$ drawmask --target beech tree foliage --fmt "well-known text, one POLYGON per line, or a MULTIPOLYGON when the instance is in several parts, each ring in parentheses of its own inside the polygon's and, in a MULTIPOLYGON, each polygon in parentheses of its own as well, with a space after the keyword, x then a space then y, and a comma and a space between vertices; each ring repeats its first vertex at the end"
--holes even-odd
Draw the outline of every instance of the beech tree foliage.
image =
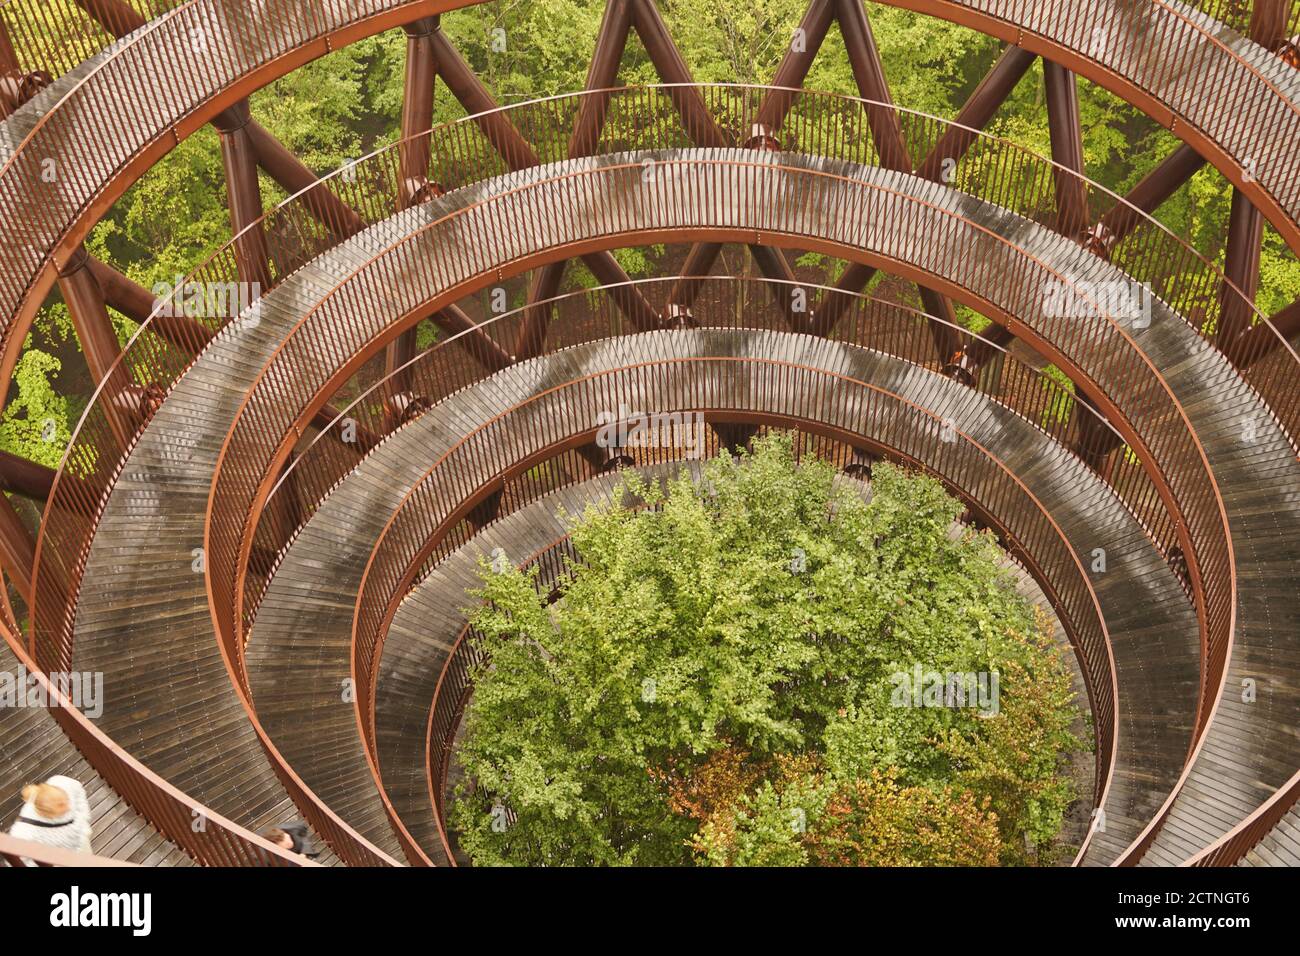
POLYGON ((709 461, 698 481, 684 474, 663 487, 625 476, 625 499, 587 509, 572 528, 578 555, 557 601, 549 607, 529 573, 486 566, 472 621, 488 661, 478 668, 458 756, 467 774, 451 814, 463 847, 478 864, 896 863, 1033 862, 1052 844, 1073 794, 1063 761, 1081 745, 1069 729, 1077 714, 1067 668, 1035 609, 1014 589, 1012 575, 993 535, 954 525, 962 507, 937 481, 879 463, 869 494, 816 458, 797 460, 789 435, 757 441, 752 453, 709 461), (983 708, 899 691, 899 682, 917 672, 995 676, 996 702, 983 708), (901 832, 923 817, 935 843, 910 849, 859 831, 888 821, 901 832))

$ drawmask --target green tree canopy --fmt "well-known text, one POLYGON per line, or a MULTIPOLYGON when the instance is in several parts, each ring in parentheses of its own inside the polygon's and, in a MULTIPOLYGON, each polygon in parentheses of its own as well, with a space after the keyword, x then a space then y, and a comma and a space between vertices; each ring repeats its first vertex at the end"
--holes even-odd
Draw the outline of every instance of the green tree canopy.
MULTIPOLYGON (((555 604, 549 607, 527 573, 484 569, 482 604, 472 614, 478 643, 491 659, 478 669, 459 755, 469 781, 452 810, 463 847, 478 864, 676 864, 723 859, 699 833, 714 813, 685 812, 680 796, 718 753, 737 748, 758 771, 727 804, 759 828, 766 812, 782 812, 782 792, 804 793, 806 818, 819 817, 832 796, 874 821, 873 795, 903 807, 891 819, 942 804, 937 824, 996 820, 1003 862, 1019 862, 1054 839, 1071 796, 1061 756, 1080 745, 1068 730, 1075 714, 1068 672, 1032 605, 1018 595, 993 535, 953 527, 962 506, 935 480, 878 464, 868 502, 855 482, 840 481, 826 462, 796 458, 788 435, 758 440, 752 454, 709 462, 699 481, 683 474, 663 489, 627 475, 625 495, 647 506, 627 507, 624 501, 589 507, 572 530, 580 557, 555 604), (917 672, 999 675, 995 708, 924 705, 898 687, 917 672), (774 770, 806 756, 814 759, 797 781, 774 770), (508 806, 515 821, 503 831, 492 806, 508 806)), ((851 828, 852 808, 834 826, 851 828)))

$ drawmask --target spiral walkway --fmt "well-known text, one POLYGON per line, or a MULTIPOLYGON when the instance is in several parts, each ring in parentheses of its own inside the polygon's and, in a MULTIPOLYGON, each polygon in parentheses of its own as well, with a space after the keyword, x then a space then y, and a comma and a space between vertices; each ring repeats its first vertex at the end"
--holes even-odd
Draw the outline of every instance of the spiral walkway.
POLYGON ((617 466, 672 473, 678 460, 623 457, 592 444, 602 413, 624 406, 704 415, 711 453, 764 427, 796 428, 852 475, 885 456, 934 473, 967 504, 969 521, 995 531, 1072 643, 1095 732, 1096 783, 1077 810, 1091 819, 1076 865, 1280 865, 1300 861, 1300 593, 1300 368, 1298 307, 1258 313, 1262 220, 1300 253, 1300 13, 1284 2, 1185 4, 1172 0, 898 0, 891 5, 965 25, 1009 44, 953 123, 895 107, 861 2, 811 0, 800 24, 807 47, 787 50, 770 87, 699 86, 652 0, 607 0, 585 92, 501 108, 441 28, 468 0, 85 1, 47 12, 33 0, 0 1, 0 217, 12 228, 0 262, 0 374, 11 377, 38 309, 58 287, 97 390, 58 470, 0 459, 0 485, 45 507, 34 535, 9 501, 0 502, 1 672, 70 670, 103 676, 103 716, 62 708, 0 710, 0 804, 8 820, 21 784, 64 772, 85 782, 99 855, 143 865, 303 865, 258 834, 295 817, 309 821, 325 865, 453 864, 440 806, 468 686, 463 602, 480 557, 500 547, 516 563, 551 560, 568 532, 557 511, 608 495, 617 466), (192 281, 256 287, 261 298, 200 318, 180 315, 88 252, 82 242, 128 188, 169 151, 210 122, 221 137, 234 239, 193 271, 192 281), (323 178, 295 157, 249 113, 250 93, 349 42, 401 28, 408 51, 401 141, 323 178), (1185 145, 1122 198, 1086 180, 1075 77, 1118 94, 1185 145), (1205 162, 1233 188, 1221 268, 1150 217, 1205 162), (1052 160, 980 132, 1037 56, 1041 57, 1052 160), (829 30, 838 29, 861 99, 799 90, 829 30), (613 253, 653 245, 680 251, 681 275, 632 281, 613 253), (919 288, 924 314, 858 294, 876 270, 919 288), (763 305, 717 274, 720 249, 748 247, 763 305), (809 250, 847 263, 835 288, 804 287, 792 262, 809 250), (664 86, 619 89, 619 60, 635 36, 664 86), (584 299, 560 294, 564 263, 581 258, 599 283, 584 299), (470 118, 433 128, 434 76, 470 118), (511 289, 524 304, 498 317, 479 304, 486 289, 511 289), (1145 290, 1143 314, 1126 314, 1097 289, 1145 290), (954 302, 994 321, 982 338, 954 323, 954 302), (147 328, 121 347, 108 308, 147 328), (422 353, 413 330, 427 318, 441 333, 422 353), (264 211, 260 175, 290 197, 264 211))

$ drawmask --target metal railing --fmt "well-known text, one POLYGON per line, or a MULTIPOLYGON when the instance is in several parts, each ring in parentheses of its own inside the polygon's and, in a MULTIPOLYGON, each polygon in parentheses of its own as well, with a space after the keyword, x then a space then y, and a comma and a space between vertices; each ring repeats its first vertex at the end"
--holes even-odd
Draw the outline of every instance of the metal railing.
POLYGON ((180 6, 188 0, 119 0, 99 4, 99 12, 105 22, 101 22, 72 0, 6 0, 0 7, 0 30, 6 30, 18 69, 25 74, 43 73, 52 78, 58 78, 107 49, 115 40, 116 35, 130 30, 138 18, 150 20, 163 15, 180 6))
POLYGON ((0 863, 16 868, 29 866, 46 867, 133 867, 133 864, 87 853, 81 853, 30 841, 18 839, 0 832, 0 863))
POLYGON ((288 852, 200 804, 150 770, 117 745, 84 716, 36 664, 7 626, 0 628, 1 635, 31 678, 54 705, 49 710, 68 738, 94 769, 123 799, 165 837, 201 864, 213 866, 291 866, 314 865, 298 855, 288 852))
MULTIPOLYGON (((356 224, 329 218, 315 199, 323 189, 344 202, 364 225, 382 221, 400 207, 399 142, 333 174, 311 189, 290 198, 225 246, 160 302, 152 318, 132 339, 114 370, 126 369, 131 383, 122 388, 101 386, 87 408, 66 455, 39 533, 37 553, 36 646, 70 648, 76 587, 99 511, 125 454, 114 428, 114 417, 128 416, 141 426, 169 388, 235 311, 226 299, 204 312, 186 315, 185 289, 224 287, 239 280, 237 245, 254 230, 266 234, 272 285, 358 228, 356 224)), ((1202 334, 1215 341, 1222 302, 1243 310, 1270 335, 1255 338, 1256 348, 1273 352, 1261 363, 1239 358, 1253 386, 1269 401, 1276 416, 1294 432, 1300 399, 1291 383, 1296 359, 1290 348, 1217 269, 1158 224, 1128 207, 1138 225, 1113 248, 1111 257, 1182 314, 1192 316, 1202 334)), ((986 198, 1028 218, 1052 223, 1056 216, 1052 183, 1061 168, 1010 143, 919 114, 896 111, 914 154, 937 157, 968 151, 949 186, 986 198)), ((433 157, 430 178, 450 189, 506 170, 506 165, 482 131, 506 124, 525 132, 541 160, 555 160, 567 154, 567 135, 586 95, 565 96, 507 108, 437 128, 426 137, 433 157)), ((792 148, 868 163, 877 159, 860 100, 791 91, 793 116, 779 132, 792 148)), ((610 94, 609 116, 593 149, 598 152, 689 143, 698 130, 684 130, 664 88, 619 90, 610 94)), ((700 87, 712 114, 729 117, 728 127, 744 134, 756 119, 764 88, 700 87)), ((1094 220, 1123 204, 1120 198, 1083 180, 1094 220)))
POLYGON ((1295 806, 1300 797, 1300 770, 1290 780, 1244 820, 1222 837, 1187 861, 1183 865, 1202 867, 1218 867, 1235 865, 1254 849, 1295 806))

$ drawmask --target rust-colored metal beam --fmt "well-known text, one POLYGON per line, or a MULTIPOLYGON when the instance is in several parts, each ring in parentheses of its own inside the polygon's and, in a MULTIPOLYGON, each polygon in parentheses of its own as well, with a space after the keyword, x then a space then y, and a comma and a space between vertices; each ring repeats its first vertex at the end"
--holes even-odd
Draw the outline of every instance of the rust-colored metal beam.
POLYGON ((34 501, 43 502, 49 498, 56 472, 52 469, 4 451, 0 450, 0 491, 21 495, 34 501))
MULTIPOLYGON (((558 294, 566 266, 564 260, 544 265, 536 274, 528 289, 527 300, 529 307, 525 313, 515 347, 516 361, 540 355, 544 348, 546 335, 554 313, 554 305, 548 301, 558 294)), ((632 25, 630 0, 607 0, 585 85, 588 91, 608 90, 615 84, 618 69, 632 25)), ((568 156, 575 157, 588 155, 595 149, 605 122, 610 94, 597 92, 583 97, 568 146, 568 156)))
POLYGON ((1151 214, 1206 164, 1206 160, 1190 146, 1183 144, 1138 182, 1124 198, 1126 203, 1118 203, 1101 218, 1098 225, 1093 230, 1090 245, 1093 250, 1105 256, 1121 241, 1145 221, 1141 214, 1151 214))
MULTIPOLYGON (((1232 197, 1225 254, 1224 271, 1227 282, 1223 285, 1220 296, 1221 308, 1218 332, 1218 345, 1231 355, 1236 353, 1237 339, 1251 328, 1253 315, 1248 303, 1253 303, 1258 291, 1263 232, 1263 216, 1242 191, 1234 187, 1232 197), (1230 285, 1235 285, 1241 293, 1241 298, 1235 294, 1230 285)), ((1255 0, 1248 30, 1251 39, 1268 49, 1275 49, 1285 38, 1285 31, 1290 12, 1290 0, 1255 0)))
POLYGON ((849 264, 830 290, 823 292, 814 310, 810 331, 813 334, 825 337, 831 335, 846 311, 851 307, 857 296, 876 273, 875 267, 853 261, 849 264))
MULTIPOLYGON (((632 24, 641 38, 650 60, 665 84, 690 84, 694 82, 691 73, 674 42, 654 0, 630 0, 632 24)), ((703 147, 724 147, 732 145, 729 138, 713 119, 698 89, 692 85, 668 90, 668 95, 673 102, 692 141, 703 147)))
POLYGON ((7 28, 2 18, 0 18, 0 74, 21 74, 21 68, 7 28))
MULTIPOLYGON (((813 0, 803 17, 798 29, 801 42, 798 49, 792 39, 772 80, 773 89, 766 92, 757 112, 757 129, 750 131, 759 136, 774 136, 783 124, 798 95, 797 88, 802 87, 812 63, 821 47, 834 19, 834 0, 813 0)), ((697 243, 691 247, 679 277, 669 293, 668 302, 688 312, 702 284, 700 279, 709 275, 722 247, 719 243, 697 243)))
POLYGON ((559 292, 566 265, 564 259, 543 266, 536 271, 527 293, 528 308, 524 315, 514 351, 516 360, 525 360, 540 355, 544 349, 546 336, 553 316, 554 303, 550 302, 559 292))
POLYGON ((341 241, 365 229, 365 222, 360 215, 319 181, 319 177, 272 135, 254 120, 245 126, 260 167, 290 194, 304 193, 302 201, 314 217, 341 241))
MULTIPOLYGON (((416 201, 429 190, 430 138, 426 135, 432 129, 434 110, 434 96, 437 65, 433 35, 438 29, 440 21, 438 17, 422 19, 404 27, 407 40, 403 100, 401 116, 401 145, 399 149, 399 171, 398 206, 404 208, 416 201)), ((413 326, 387 346, 385 354, 385 373, 394 377, 395 385, 404 391, 409 385, 409 373, 401 370, 415 356, 417 349, 417 329, 413 326)))
POLYGON ((1224 268, 1224 277, 1242 293, 1239 297, 1227 282, 1221 289, 1221 307, 1218 341, 1221 348, 1230 349, 1235 339, 1251 327, 1252 314, 1247 303, 1254 301, 1258 289, 1263 230, 1263 216, 1241 191, 1234 189, 1231 202, 1224 268))
POLYGON ((89 255, 83 246, 59 274, 59 286, 68 310, 93 382, 101 386, 110 400, 103 403, 108 421, 121 449, 127 448, 140 422, 129 410, 137 403, 127 392, 134 385, 126 368, 118 360, 120 347, 103 292, 89 266, 89 255))
POLYGON ((515 359, 503 349, 476 324, 470 316, 457 306, 452 305, 444 308, 433 314, 432 319, 440 328, 450 336, 465 333, 461 341, 462 345, 485 368, 491 372, 499 371, 512 364, 515 359))
POLYGON ((951 162, 950 168, 960 161, 977 139, 976 130, 982 130, 1013 91, 1035 60, 1036 55, 1020 47, 1012 45, 1007 47, 963 105, 954 120, 955 125, 970 129, 948 128, 918 168, 917 174, 933 181, 942 181, 946 163, 951 162))
POLYGON ((1288 40, 1287 32, 1291 9, 1292 0, 1254 0, 1248 30, 1248 34, 1251 39, 1269 51, 1278 51, 1288 40))
MULTIPOLYGON (((469 113, 476 116, 475 122, 488 140, 511 169, 522 169, 540 164, 540 157, 499 108, 489 92, 442 31, 438 29, 431 37, 441 76, 448 88, 469 113)), ((611 297, 637 327, 648 330, 658 327, 658 314, 640 292, 629 289, 611 297)), ((584 255, 582 260, 603 284, 630 283, 630 278, 609 252, 584 255)))
POLYGON ((401 180, 399 203, 406 206, 428 181, 430 161, 430 139, 424 135, 432 129, 437 62, 433 37, 439 26, 439 17, 420 19, 403 27, 407 40, 403 101, 401 116, 401 137, 403 144, 399 149, 399 173, 401 180))
MULTIPOLYGON (((653 0, 632 0, 632 22, 662 80, 670 84, 694 84, 694 79, 672 39, 666 24, 653 0)), ((679 113, 688 136, 700 147, 723 147, 732 145, 731 139, 710 114, 697 88, 693 85, 683 89, 668 91, 679 113)), ((766 276, 779 282, 794 282, 795 276, 783 251, 750 244, 750 250, 756 263, 766 276)), ((707 274, 721 248, 719 244, 697 244, 688 254, 688 266, 707 274)), ((770 286, 771 291, 794 329, 801 331, 807 328, 806 318, 794 314, 789 297, 782 287, 770 286)), ((688 282, 677 290, 690 297, 686 300, 668 299, 675 306, 689 308, 696 286, 688 282)), ((806 62, 801 68, 806 75, 806 62)))
POLYGON ((802 87, 813 62, 825 40, 835 16, 834 9, 835 0, 812 0, 797 29, 800 42, 797 48, 793 41, 789 44, 770 85, 779 88, 766 94, 757 114, 757 121, 760 127, 774 131, 782 126, 797 97, 796 88, 802 87))
POLYGON ((107 32, 119 38, 141 27, 146 21, 136 10, 119 0, 74 0, 74 3, 100 24, 107 32))
POLYGON ((208 326, 188 316, 178 315, 153 314, 158 300, 150 291, 104 262, 90 255, 86 264, 98 282, 107 305, 141 325, 149 320, 151 330, 169 343, 183 350, 196 354, 208 344, 216 334, 208 326))
POLYGON ((1262 323, 1253 326, 1241 332, 1224 351, 1239 368, 1247 368, 1279 348, 1282 340, 1293 342, 1300 336, 1300 299, 1271 315, 1269 322, 1279 333, 1275 335, 1272 330, 1262 323))
POLYGON ((246 100, 229 109, 238 117, 237 125, 232 125, 221 119, 214 123, 219 133, 221 151, 226 178, 229 213, 234 240, 234 252, 239 280, 253 290, 243 301, 253 301, 271 286, 270 258, 262 223, 263 207, 256 154, 248 130, 252 117, 246 100))
POLYGON ((1082 137, 1077 94, 1077 80, 1072 72, 1049 60, 1042 60, 1052 158, 1061 168, 1053 169, 1057 210, 1056 231, 1075 239, 1082 235, 1090 224, 1087 189, 1082 177, 1084 172, 1082 137))
POLYGON ((670 291, 667 302, 688 311, 691 307, 723 246, 718 243, 696 243, 690 247, 686 259, 680 272, 670 291))
POLYGON ((944 321, 927 323, 935 345, 936 353, 943 360, 951 362, 960 360, 962 341, 960 334, 954 326, 956 322, 955 310, 949 299, 923 286, 919 288, 924 311, 944 321))
POLYGON ((1104 467, 1106 456, 1123 442, 1117 433, 1103 425, 1105 419, 1100 409, 1093 399, 1077 388, 1074 395, 1073 416, 1076 424, 1077 432, 1073 450, 1095 472, 1101 473, 1104 467))
MULTIPOLYGON (((1016 46, 1008 46, 964 104, 955 122, 971 128, 970 132, 951 128, 943 135, 918 168, 918 175, 941 182, 947 161, 956 166, 977 139, 977 132, 986 125, 1013 90, 1035 59, 1034 55, 1016 46)), ((845 311, 875 273, 875 268, 851 262, 832 290, 822 296, 814 313, 813 327, 815 334, 830 335, 845 311)))
MULTIPOLYGON (((607 0, 585 84, 586 91, 606 90, 613 86, 631 27, 631 0, 607 0)), ((606 116, 610 94, 582 96, 578 115, 568 144, 568 155, 572 158, 588 155, 595 150, 606 116)))
POLYGON ((903 135, 898 113, 891 107, 893 103, 876 44, 873 37, 862 0, 836 0, 836 13, 856 85, 862 98, 887 105, 878 107, 866 106, 868 121, 881 163, 885 168, 910 172, 912 167, 911 159, 903 135))

